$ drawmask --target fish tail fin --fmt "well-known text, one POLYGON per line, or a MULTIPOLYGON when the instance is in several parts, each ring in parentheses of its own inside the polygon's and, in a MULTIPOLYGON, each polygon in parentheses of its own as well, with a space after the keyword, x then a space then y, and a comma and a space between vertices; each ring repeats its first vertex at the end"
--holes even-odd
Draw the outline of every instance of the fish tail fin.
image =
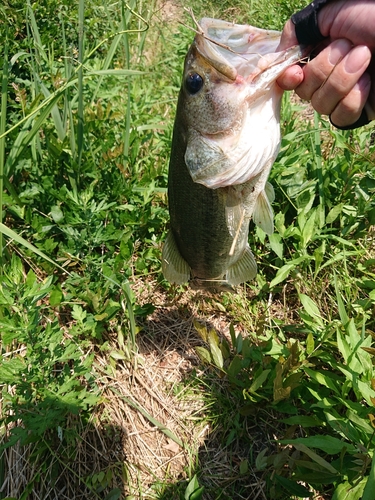
POLYGON ((271 204, 274 200, 275 197, 274 190, 271 184, 267 182, 264 189, 258 196, 255 206, 253 214, 253 219, 256 225, 262 229, 266 233, 270 235, 274 232, 274 228, 273 217, 274 219, 273 210, 271 204))
POLYGON ((226 274, 226 278, 227 282, 231 285, 237 285, 244 282, 254 279, 257 273, 257 265, 253 254, 248 245, 244 251, 243 255, 231 266, 229 268, 226 274))
POLYGON ((172 231, 169 231, 162 249, 162 271, 165 279, 171 283, 182 284, 188 282, 190 278, 190 267, 181 255, 177 247, 172 231))

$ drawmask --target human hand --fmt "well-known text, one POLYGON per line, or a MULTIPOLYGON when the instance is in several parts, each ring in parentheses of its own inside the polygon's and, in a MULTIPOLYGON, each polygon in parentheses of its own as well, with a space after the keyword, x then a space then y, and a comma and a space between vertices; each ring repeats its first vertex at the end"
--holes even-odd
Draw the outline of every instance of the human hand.
MULTIPOLYGON (((355 123, 361 115, 365 107, 368 120, 375 119, 375 66, 372 56, 375 52, 375 32, 373 26, 375 18, 375 1, 358 0, 340 0, 326 5, 319 10, 317 17, 319 30, 325 39, 313 51, 319 54, 304 66, 295 65, 289 68, 285 72, 278 80, 278 84, 285 90, 290 90, 294 89, 301 98, 311 100, 312 105, 319 113, 330 115, 332 123, 340 127, 345 127, 355 123)), ((289 20, 286 24, 283 31, 279 51, 298 43, 294 24, 289 20)))

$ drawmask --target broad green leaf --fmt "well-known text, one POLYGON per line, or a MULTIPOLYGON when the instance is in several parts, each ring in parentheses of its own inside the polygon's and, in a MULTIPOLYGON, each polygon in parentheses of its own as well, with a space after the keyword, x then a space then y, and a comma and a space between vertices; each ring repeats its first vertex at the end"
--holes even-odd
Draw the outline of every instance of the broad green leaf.
POLYGON ((296 416, 293 416, 280 420, 284 423, 291 425, 299 425, 305 428, 321 426, 322 425, 322 421, 317 418, 319 417, 313 416, 309 416, 300 415, 296 416))
MULTIPOLYGON (((369 435, 373 432, 374 428, 370 425, 369 421, 369 417, 373 415, 367 413, 366 418, 361 418, 361 417, 358 413, 358 411, 354 411, 350 409, 346 412, 346 417, 353 423, 355 427, 354 428, 358 431, 362 431, 369 435)), ((346 400, 345 403, 347 404, 346 400)))
POLYGON ((282 485, 285 490, 287 490, 290 496, 296 496, 299 498, 304 498, 304 499, 312 497, 312 493, 307 489, 303 486, 294 481, 291 480, 279 475, 275 474, 274 477, 275 481, 282 485))
POLYGON ((296 445, 305 447, 319 449, 328 454, 332 455, 339 454, 344 447, 350 452, 355 452, 356 448, 351 444, 329 435, 317 435, 310 437, 302 438, 298 438, 290 440, 281 440, 280 443, 285 444, 290 444, 296 447, 296 445))
POLYGON ((204 490, 204 487, 200 487, 196 475, 194 475, 192 479, 190 481, 185 491, 184 498, 186 500, 199 500, 202 498, 202 494, 204 490))
MULTIPOLYGON (((350 483, 346 481, 338 485, 331 500, 364 500, 363 491, 366 483, 366 479, 363 479, 361 482, 355 485, 350 483)), ((371 495, 367 500, 374 500, 374 490, 372 490, 371 495)))
POLYGON ((316 485, 317 483, 321 487, 326 484, 335 484, 341 479, 341 475, 339 472, 333 473, 329 471, 324 469, 323 470, 322 466, 320 471, 306 472, 305 470, 301 472, 297 471, 293 477, 296 481, 301 481, 305 483, 316 485))
POLYGON ((236 338, 236 340, 235 347, 238 354, 240 354, 242 352, 243 342, 243 338, 240 332, 239 333, 236 338))
POLYGON ((243 475, 247 474, 249 469, 249 465, 248 460, 244 459, 246 460, 242 460, 239 467, 240 473, 242 475, 243 475))
POLYGON ((361 340, 361 338, 356 326, 353 318, 350 318, 346 325, 346 329, 347 333, 349 336, 350 343, 352 350, 357 349, 361 340))
POLYGON ((242 368, 242 359, 240 356, 236 355, 231 362, 227 370, 227 373, 229 377, 233 377, 234 378, 238 375, 242 368))
POLYGON ((308 315, 312 317, 319 325, 323 327, 323 321, 321 316, 320 311, 315 302, 308 296, 304 294, 300 293, 298 295, 301 302, 304 308, 308 315))
POLYGON ((339 328, 337 328, 337 343, 339 350, 341 353, 345 361, 345 363, 347 363, 349 358, 352 353, 352 352, 345 338, 339 328))
POLYGON ((208 342, 210 347, 212 358, 214 363, 218 368, 222 369, 224 364, 223 355, 219 346, 219 340, 217 334, 214 330, 210 330, 208 334, 208 342))
POLYGON ((267 458, 266 453, 269 451, 267 450, 269 449, 265 448, 257 455, 255 463, 256 468, 258 471, 263 470, 267 467, 267 458))
POLYGON ((375 391, 373 390, 369 381, 364 382, 361 380, 356 380, 356 383, 361 394, 366 401, 369 406, 372 406, 372 401, 375 397, 375 391))
POLYGON ((312 352, 313 353, 315 346, 314 337, 312 333, 310 332, 307 337, 306 342, 306 351, 309 356, 312 352))
POLYGON ((275 278, 271 281, 270 286, 271 289, 273 287, 285 280, 289 275, 291 271, 295 268, 295 264, 291 263, 287 264, 286 264, 279 269, 276 274, 275 278))
POLYGON ((207 342, 208 340, 208 332, 206 326, 202 325, 201 323, 194 319, 193 322, 194 327, 197 331, 200 336, 204 342, 207 342))
POLYGON ((281 267, 277 272, 275 278, 271 281, 270 286, 271 288, 275 286, 286 279, 289 275, 292 270, 296 268, 299 264, 305 260, 311 258, 308 256, 304 256, 295 259, 281 267))
POLYGON ((59 223, 60 222, 64 219, 64 215, 60 207, 56 205, 52 207, 51 208, 51 215, 55 223, 59 223))
POLYGON ((339 313, 341 321, 344 327, 346 326, 349 320, 349 318, 346 311, 338 286, 337 277, 335 273, 334 279, 336 295, 339 313))
POLYGON ((104 500, 117 500, 121 498, 122 493, 120 489, 116 488, 114 488, 105 496, 104 500))
POLYGON ((329 388, 335 392, 336 394, 341 395, 336 383, 333 378, 330 377, 330 372, 324 372, 316 370, 313 370, 309 368, 305 367, 304 369, 307 374, 314 380, 320 384, 325 386, 329 388))
POLYGON ((57 287, 56 285, 50 293, 49 302, 52 307, 55 307, 59 305, 63 299, 63 295, 60 284, 57 287))
POLYGON ((267 378, 269 374, 272 371, 269 369, 265 370, 263 370, 261 374, 254 380, 250 388, 249 387, 249 392, 255 392, 260 388, 267 378))
POLYGON ((320 269, 320 267, 323 261, 326 250, 326 243, 324 239, 323 242, 318 248, 317 247, 314 251, 315 269, 315 276, 316 276, 320 269))
POLYGON ((232 347, 235 348, 236 346, 236 336, 233 324, 231 323, 230 323, 229 327, 230 337, 231 335, 232 347))
POLYGON ((298 443, 293 443, 293 446, 298 450, 304 453, 321 466, 326 469, 331 473, 334 474, 338 473, 338 472, 333 466, 304 444, 298 443))
POLYGON ((370 474, 367 480, 367 481, 363 494, 362 500, 373 500, 374 498, 375 486, 375 452, 373 455, 371 466, 370 474))
POLYGON ((302 247, 306 247, 311 240, 312 237, 316 231, 316 211, 313 211, 313 212, 308 219, 302 229, 302 247))
POLYGON ((212 362, 212 357, 210 352, 205 348, 201 346, 196 346, 195 349, 200 359, 205 363, 211 364, 212 362))
POLYGON ((277 256, 281 259, 283 258, 283 249, 284 247, 283 242, 279 234, 275 232, 270 235, 269 236, 269 241, 271 249, 275 252, 277 256))
POLYGON ((326 223, 329 224, 333 223, 340 214, 341 214, 342 210, 344 204, 342 202, 331 209, 326 218, 326 223))
POLYGON ((326 411, 325 414, 327 422, 335 431, 345 439, 349 441, 357 443, 367 439, 366 437, 360 434, 355 426, 349 421, 345 418, 341 417, 336 414, 332 414, 328 411, 326 411))

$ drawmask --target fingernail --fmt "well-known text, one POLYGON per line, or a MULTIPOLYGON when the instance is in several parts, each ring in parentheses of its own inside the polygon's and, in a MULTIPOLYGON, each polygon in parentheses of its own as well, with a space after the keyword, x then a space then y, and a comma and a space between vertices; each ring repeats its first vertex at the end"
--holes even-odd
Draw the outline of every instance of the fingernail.
POLYGON ((369 64, 371 56, 371 52, 367 46, 357 46, 351 50, 346 58, 344 67, 347 72, 353 74, 359 71, 367 64, 369 64))
POLYGON ((335 65, 341 61, 350 51, 352 47, 352 45, 348 40, 344 39, 340 39, 335 41, 330 45, 329 62, 333 65, 335 65))

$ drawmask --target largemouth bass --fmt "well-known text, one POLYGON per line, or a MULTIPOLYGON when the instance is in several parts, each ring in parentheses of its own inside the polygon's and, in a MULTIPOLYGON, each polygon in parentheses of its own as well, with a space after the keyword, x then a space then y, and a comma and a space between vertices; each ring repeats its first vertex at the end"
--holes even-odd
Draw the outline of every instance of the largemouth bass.
POLYGON ((266 181, 278 152, 281 140, 279 123, 282 91, 275 81, 286 68, 301 58, 300 46, 276 53, 281 33, 259 29, 248 25, 239 25, 204 17, 199 24, 199 29, 186 57, 175 119, 169 169, 168 188, 170 227, 162 252, 162 267, 164 276, 168 281, 180 284, 190 281, 191 286, 218 290, 253 279, 257 272, 256 262, 247 242, 250 218, 268 234, 273 233, 273 212, 271 206, 274 196, 272 186, 266 181))

